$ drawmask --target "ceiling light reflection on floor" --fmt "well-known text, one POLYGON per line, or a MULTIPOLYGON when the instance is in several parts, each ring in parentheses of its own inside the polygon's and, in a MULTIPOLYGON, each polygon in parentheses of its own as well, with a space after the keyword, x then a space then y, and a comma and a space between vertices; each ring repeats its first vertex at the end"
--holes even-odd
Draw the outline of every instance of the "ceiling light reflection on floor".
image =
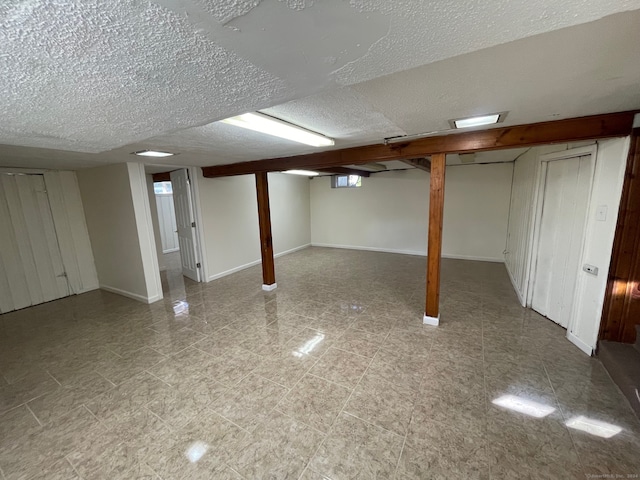
POLYGON ((209 449, 209 445, 207 443, 200 441, 196 441, 188 447, 189 448, 185 451, 185 455, 191 463, 195 463, 199 461, 209 449))
POLYGON ((583 431, 590 434, 604 438, 610 438, 616 435, 622 431, 621 427, 602 421, 597 420, 582 416, 579 416, 572 418, 565 423, 567 427, 583 431))
POLYGON ((492 401, 493 404, 536 418, 543 418, 555 411, 555 408, 548 405, 541 404, 537 402, 524 398, 512 395, 505 395, 492 401))
POLYGON ((313 351, 318 344, 325 338, 324 334, 318 334, 308 341, 300 348, 293 354, 300 357, 303 355, 306 355, 313 351))

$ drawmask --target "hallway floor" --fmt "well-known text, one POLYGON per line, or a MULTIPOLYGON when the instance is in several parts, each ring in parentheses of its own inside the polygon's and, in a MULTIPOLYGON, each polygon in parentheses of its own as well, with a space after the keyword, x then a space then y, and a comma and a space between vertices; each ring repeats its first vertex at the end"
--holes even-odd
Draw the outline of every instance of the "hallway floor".
POLYGON ((640 423, 597 359, 589 358, 565 339, 565 330, 519 305, 502 264, 443 260, 441 327, 422 326, 425 272, 425 258, 380 253, 311 248, 275 260, 278 289, 263 294, 260 265, 204 285, 185 280, 173 270, 164 274, 165 300, 148 306, 101 290, 0 316, 0 478, 13 479, 327 479, 526 478, 565 479, 640 474, 640 423))

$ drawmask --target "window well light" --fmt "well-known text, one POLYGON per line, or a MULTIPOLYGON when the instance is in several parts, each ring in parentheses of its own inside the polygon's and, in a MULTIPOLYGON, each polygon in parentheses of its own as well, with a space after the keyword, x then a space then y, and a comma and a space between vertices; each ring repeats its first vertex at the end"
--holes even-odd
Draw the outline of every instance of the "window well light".
POLYGON ((319 174, 318 172, 305 170, 288 170, 283 172, 283 173, 290 174, 308 176, 318 176, 319 174))
POLYGON ((330 146, 335 144, 334 140, 330 138, 270 116, 259 113, 248 113, 222 120, 221 122, 247 129, 297 142, 316 147, 330 146))
POLYGON ((142 150, 140 151, 132 152, 132 154, 140 156, 150 157, 161 158, 176 155, 173 153, 161 151, 147 150, 142 150))
POLYGON ((479 126, 499 123, 503 122, 508 112, 506 112, 492 114, 465 118, 450 120, 449 122, 452 127, 456 129, 466 128, 479 126))

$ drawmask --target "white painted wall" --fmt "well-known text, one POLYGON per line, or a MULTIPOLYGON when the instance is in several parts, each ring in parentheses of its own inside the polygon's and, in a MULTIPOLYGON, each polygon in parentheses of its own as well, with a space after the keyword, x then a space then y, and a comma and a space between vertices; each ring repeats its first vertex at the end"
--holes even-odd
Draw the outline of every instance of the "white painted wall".
POLYGON ((87 225, 93 250, 100 288, 148 303, 161 299, 162 293, 150 209, 150 205, 143 164, 128 163, 111 165, 81 170, 77 173, 87 225))
MULTIPOLYGON (((313 245, 381 251, 420 255, 426 255, 428 224, 429 192, 429 174, 418 169, 377 173, 363 179, 362 187, 350 189, 331 189, 329 176, 316 178, 311 182, 311 236, 313 245)), ((497 164, 449 166, 446 172, 444 217, 443 226, 443 256, 448 257, 502 262, 506 235, 513 163, 495 163, 497 164)))
MULTIPOLYGON (((595 277, 582 271, 578 273, 575 300, 567 335, 571 341, 588 354, 595 348, 600 321, 615 230, 629 143, 628 138, 597 141, 596 165, 588 212, 584 250, 579 265, 588 263, 599 267, 599 275, 595 277), (607 221, 595 221, 596 208, 602 205, 607 206, 607 221)), ((530 293, 530 268, 536 191, 539 177, 540 155, 584 146, 588 141, 577 144, 563 144, 533 148, 515 162, 514 179, 514 194, 511 204, 507 250, 505 262, 515 288, 524 306, 530 293)))
MULTIPOLYGON (((196 169, 196 192, 199 202, 204 260, 207 264, 207 282, 261 262, 255 177, 251 175, 207 179, 202 176, 201 169, 196 169)), ((309 195, 309 179, 302 177, 277 173, 268 174, 274 253, 280 255, 310 245, 309 195)))

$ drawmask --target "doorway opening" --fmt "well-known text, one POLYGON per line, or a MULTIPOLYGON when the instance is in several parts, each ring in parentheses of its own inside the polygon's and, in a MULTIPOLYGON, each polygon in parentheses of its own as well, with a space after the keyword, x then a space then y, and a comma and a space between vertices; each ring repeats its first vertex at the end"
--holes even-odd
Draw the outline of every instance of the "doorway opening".
POLYGON ((185 168, 165 172, 152 174, 153 180, 153 195, 155 199, 157 218, 156 244, 160 260, 163 289, 165 294, 184 290, 185 282, 193 281, 198 282, 203 281, 206 277, 204 273, 200 243, 197 201, 197 196, 192 178, 195 172, 185 168))

